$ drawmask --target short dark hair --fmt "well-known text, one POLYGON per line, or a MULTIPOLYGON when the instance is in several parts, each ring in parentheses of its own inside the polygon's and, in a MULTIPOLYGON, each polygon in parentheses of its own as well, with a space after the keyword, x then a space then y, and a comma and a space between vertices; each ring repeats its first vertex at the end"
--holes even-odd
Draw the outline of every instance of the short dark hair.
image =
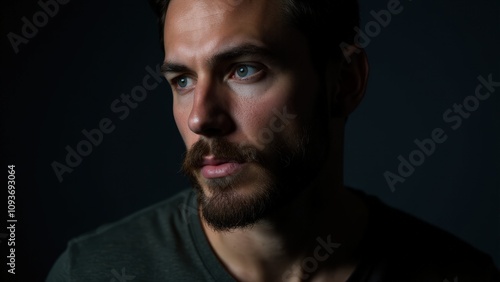
MULTIPOLYGON (((322 68, 323 64, 326 63, 325 54, 331 54, 334 56, 338 56, 342 55, 342 51, 339 45, 343 42, 354 46, 354 38, 356 34, 355 27, 359 27, 359 9, 357 0, 283 0, 285 14, 292 25, 304 34, 307 39, 310 46, 312 59, 316 66, 322 68), (332 40, 334 44, 328 44, 332 40)), ((160 44, 163 44, 163 31, 166 13, 170 0, 149 0, 157 17, 160 35, 160 44)))

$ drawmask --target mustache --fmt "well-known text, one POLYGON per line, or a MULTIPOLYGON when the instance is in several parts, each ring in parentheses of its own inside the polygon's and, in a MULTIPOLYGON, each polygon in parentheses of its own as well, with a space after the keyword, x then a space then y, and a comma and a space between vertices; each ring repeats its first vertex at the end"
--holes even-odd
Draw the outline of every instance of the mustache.
POLYGON ((201 139, 194 143, 193 145, 185 154, 182 166, 182 171, 185 173, 189 173, 196 169, 201 167, 205 156, 212 155, 217 159, 235 161, 239 163, 250 162, 263 163, 264 158, 260 152, 255 147, 248 145, 235 144, 223 139, 213 139, 209 140, 201 139))

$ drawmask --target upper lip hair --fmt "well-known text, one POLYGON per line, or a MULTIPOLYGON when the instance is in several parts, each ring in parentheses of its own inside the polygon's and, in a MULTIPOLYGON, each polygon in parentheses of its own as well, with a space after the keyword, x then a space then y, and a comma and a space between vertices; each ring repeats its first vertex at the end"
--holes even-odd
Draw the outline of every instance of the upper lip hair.
POLYGON ((202 166, 209 165, 218 165, 223 163, 232 162, 225 159, 221 159, 214 157, 205 157, 202 162, 201 164, 202 166))

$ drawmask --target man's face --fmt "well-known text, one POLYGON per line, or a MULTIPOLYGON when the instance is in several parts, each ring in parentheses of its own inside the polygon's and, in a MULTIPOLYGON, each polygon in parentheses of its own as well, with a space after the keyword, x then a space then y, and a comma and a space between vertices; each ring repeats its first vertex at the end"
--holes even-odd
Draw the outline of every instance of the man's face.
POLYGON ((188 150, 182 169, 191 179, 197 191, 203 217, 216 231, 247 226, 272 213, 285 204, 305 187, 321 166, 325 156, 326 140, 318 131, 325 121, 317 111, 319 84, 318 76, 313 68, 305 38, 296 30, 286 23, 279 1, 260 0, 256 1, 224 0, 172 0, 168 7, 164 31, 165 63, 166 77, 171 85, 173 94, 173 109, 175 121, 188 150))

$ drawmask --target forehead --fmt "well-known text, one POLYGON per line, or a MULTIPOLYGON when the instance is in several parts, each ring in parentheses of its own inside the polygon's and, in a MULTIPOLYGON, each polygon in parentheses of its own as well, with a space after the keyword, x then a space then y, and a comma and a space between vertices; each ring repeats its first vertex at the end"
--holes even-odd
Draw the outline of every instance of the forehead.
POLYGON ((246 44, 263 45, 270 45, 282 41, 291 36, 291 28, 285 23, 282 4, 280 0, 273 1, 269 0, 171 0, 167 10, 164 29, 164 44, 166 55, 169 58, 201 56, 216 52, 232 45, 246 44))

